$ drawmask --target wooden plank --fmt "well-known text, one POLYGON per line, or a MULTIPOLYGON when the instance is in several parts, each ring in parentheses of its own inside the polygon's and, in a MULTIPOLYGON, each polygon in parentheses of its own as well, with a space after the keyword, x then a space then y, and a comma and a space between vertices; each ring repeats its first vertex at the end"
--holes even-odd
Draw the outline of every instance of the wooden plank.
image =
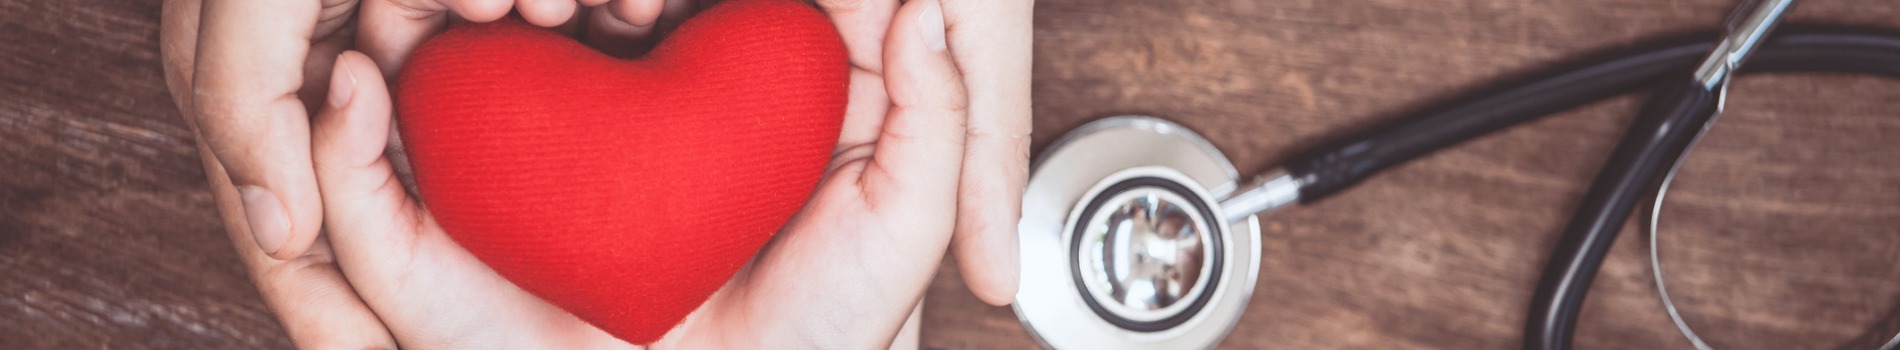
POLYGON ((261 302, 215 216, 191 137, 167 94, 157 57, 158 1, 0 1, 0 99, 0 349, 71 348, 282 348, 290 346, 279 324, 261 302))

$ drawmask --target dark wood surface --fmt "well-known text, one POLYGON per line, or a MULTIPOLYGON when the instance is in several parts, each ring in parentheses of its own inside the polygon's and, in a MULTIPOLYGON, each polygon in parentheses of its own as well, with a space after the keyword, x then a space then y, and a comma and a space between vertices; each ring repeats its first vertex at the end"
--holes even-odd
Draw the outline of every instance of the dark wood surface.
MULTIPOLYGON (((215 217, 190 137, 164 89, 157 49, 158 3, 151 0, 0 0, 0 348, 284 348, 288 340, 250 285, 215 217)), ((1734 1, 1341 0, 1193 1, 1040 0, 1036 16, 1035 110, 1037 146, 1090 119, 1129 113, 1160 115, 1200 130, 1246 171, 1261 169, 1292 152, 1377 124, 1405 111, 1578 55, 1671 33, 1716 28, 1734 1)), ((1522 320, 1546 253, 1641 98, 1631 95, 1554 116, 1408 163, 1327 201, 1266 216, 1262 276, 1248 311, 1224 348, 1512 348, 1519 344, 1522 320)), ((1864 348, 1900 330, 1900 154, 1900 81, 1874 77, 1788 73, 1745 78, 1732 87, 1729 112, 1690 158, 1665 209, 1663 251, 1683 315, 1718 348, 1804 349, 1864 348)), ((1662 312, 1647 266, 1648 239, 1631 229, 1615 245, 1584 308, 1579 348, 1687 348, 1662 312)), ((922 341, 927 349, 1028 348, 1036 345, 1007 307, 986 307, 965 292, 952 264, 946 264, 926 300, 922 341)), ((1900 27, 1900 2, 1881 0, 1810 0, 1796 9, 1797 22, 1900 27)))

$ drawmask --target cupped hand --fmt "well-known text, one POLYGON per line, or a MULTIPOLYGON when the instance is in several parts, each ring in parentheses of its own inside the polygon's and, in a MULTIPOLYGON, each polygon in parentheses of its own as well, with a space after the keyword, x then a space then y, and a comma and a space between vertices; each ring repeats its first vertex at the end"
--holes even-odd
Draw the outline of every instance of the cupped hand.
MULTIPOLYGON (((388 91, 382 77, 392 75, 413 48, 453 19, 483 21, 499 18, 513 5, 532 23, 559 27, 606 51, 636 45, 690 12, 690 2, 650 0, 395 0, 325 1, 321 6, 275 7, 238 1, 171 0, 166 3, 163 42, 168 81, 198 140, 221 216, 261 292, 300 346, 357 348, 411 346, 610 347, 626 345, 515 288, 449 241, 401 187, 394 173, 400 154, 389 131, 388 91), (332 61, 332 54, 353 47, 364 52, 332 61), (318 217, 330 235, 317 236, 318 217)), ((1026 167, 1028 141, 1029 1, 910 2, 899 15, 896 0, 819 1, 845 37, 853 65, 851 103, 833 168, 813 201, 756 261, 661 344, 698 344, 753 340, 764 344, 858 345, 886 343, 916 303, 947 243, 953 245, 973 292, 993 305, 1007 303, 1016 290, 1015 224, 1026 167), (795 269, 810 264, 839 267, 835 269, 795 269)))
POLYGON ((239 0, 166 0, 162 12, 161 47, 169 89, 196 138, 217 207, 234 245, 266 302, 286 326, 294 342, 305 348, 392 348, 396 343, 340 273, 327 240, 319 234, 324 212, 311 157, 310 116, 330 94, 348 94, 330 87, 333 63, 340 52, 354 48, 370 54, 384 73, 393 73, 415 46, 454 20, 492 21, 516 9, 533 23, 552 26, 574 16, 578 7, 603 6, 584 26, 568 20, 569 32, 587 31, 590 43, 639 42, 668 21, 662 16, 663 0, 339 0, 280 2, 239 0))
MULTIPOLYGON (((852 99, 851 111, 877 110, 875 118, 848 119, 853 128, 876 128, 867 138, 845 139, 813 198, 755 259, 682 324, 653 346, 689 348, 867 348, 887 346, 919 301, 951 239, 957 218, 958 194, 965 157, 969 110, 962 78, 944 39, 944 15, 935 0, 916 0, 897 11, 881 41, 881 87, 888 99, 852 99)), ((326 212, 324 223, 338 263, 358 294, 402 343, 433 347, 576 348, 621 346, 613 338, 512 285, 460 247, 434 222, 427 209, 403 190, 386 151, 392 113, 388 89, 369 57, 351 52, 336 62, 332 96, 313 122, 313 157, 326 212)))
POLYGON ((452 19, 483 22, 499 19, 517 6, 523 17, 541 26, 567 26, 569 32, 580 33, 579 21, 571 21, 582 6, 603 6, 586 24, 590 42, 642 40, 663 23, 664 0, 327 0, 284 4, 234 0, 170 0, 165 4, 162 40, 168 83, 188 123, 208 150, 205 155, 235 187, 250 240, 268 256, 284 260, 300 256, 315 242, 322 214, 310 164, 308 116, 324 98, 334 57, 352 47, 371 56, 385 76, 392 76, 421 41, 441 31, 452 19))

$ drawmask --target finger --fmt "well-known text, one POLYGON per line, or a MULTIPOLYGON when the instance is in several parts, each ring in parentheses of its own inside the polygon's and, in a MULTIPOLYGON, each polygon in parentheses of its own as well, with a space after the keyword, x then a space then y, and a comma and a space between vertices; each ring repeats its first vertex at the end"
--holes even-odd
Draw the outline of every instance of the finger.
POLYGON ((439 339, 417 338, 417 332, 431 327, 418 325, 416 312, 427 304, 401 298, 404 293, 392 292, 412 285, 424 285, 443 276, 402 279, 389 278, 389 271, 409 271, 416 267, 396 267, 392 262, 414 263, 419 257, 416 231, 422 221, 418 208, 399 185, 390 162, 383 152, 390 133, 391 104, 387 87, 373 62, 366 55, 356 52, 345 52, 337 57, 331 79, 333 86, 347 86, 346 93, 332 93, 313 121, 313 158, 328 212, 326 225, 343 267, 367 304, 382 314, 382 318, 406 345, 443 346, 439 339))
POLYGON ((965 282, 979 298, 992 305, 1004 305, 1012 301, 1019 284, 1017 225, 1020 218, 1021 195, 1027 178, 1031 125, 1030 87, 1032 40, 1032 1, 954 1, 944 5, 949 45, 968 90, 970 114, 957 213, 958 221, 952 249, 965 282))
POLYGON ((251 265, 252 279, 257 283, 260 293, 298 348, 311 349, 396 349, 396 343, 387 327, 383 325, 378 317, 354 291, 331 255, 326 241, 319 241, 312 253, 292 260, 280 261, 259 255, 255 259, 264 259, 251 265))
POLYGON ((660 37, 676 28, 694 13, 696 9, 692 0, 617 0, 608 4, 610 8, 592 16, 586 38, 590 46, 618 57, 630 57, 642 54, 656 46, 660 37), (615 8, 626 6, 659 6, 656 15, 648 15, 649 9, 638 9, 636 14, 627 14, 615 8))
POLYGON ((676 28, 698 10, 694 0, 663 0, 662 9, 659 16, 655 19, 654 24, 658 33, 662 35, 676 28))
MULTIPOLYGON (((209 181, 216 207, 241 260, 246 266, 263 299, 286 329, 294 344, 301 348, 395 348, 395 343, 378 319, 356 295, 329 259, 329 250, 322 245, 313 246, 305 257, 284 261, 274 259, 257 249, 246 220, 240 218, 245 214, 238 192, 204 140, 199 136, 197 146, 209 181)), ((166 62, 167 82, 182 112, 189 117, 195 113, 191 106, 192 76, 201 8, 199 0, 167 0, 162 11, 162 50, 166 62)))
POLYGON ((847 104, 836 152, 873 144, 882 132, 885 117, 889 114, 891 103, 885 84, 885 78, 881 73, 853 68, 849 74, 847 104))
POLYGON ((515 8, 528 23, 543 27, 553 27, 565 23, 574 16, 578 4, 573 0, 515 0, 515 8))
POLYGON ((885 55, 885 86, 892 102, 892 106, 874 150, 872 164, 866 169, 864 188, 871 198, 892 203, 870 203, 874 206, 886 204, 904 204, 907 208, 894 210, 923 213, 947 212, 955 208, 909 207, 913 203, 938 204, 937 198, 951 199, 940 203, 952 203, 963 157, 967 112, 967 101, 963 84, 946 46, 940 9, 936 1, 914 1, 906 4, 890 27, 885 55), (903 196, 875 196, 879 193, 901 193, 903 196))
POLYGON ((514 0, 362 0, 358 21, 357 48, 377 62, 384 76, 392 78, 416 47, 429 37, 439 32, 447 25, 452 14, 458 18, 479 22, 493 21, 506 15, 514 4, 514 0))
POLYGON ((847 47, 853 66, 874 72, 882 73, 883 46, 898 5, 897 0, 818 0, 817 4, 834 23, 847 47))
POLYGON ((550 28, 555 31, 572 38, 580 38, 589 22, 590 14, 592 12, 590 8, 581 6, 576 6, 570 17, 566 19, 560 24, 550 28))
POLYGON ((306 106, 297 96, 303 85, 304 68, 319 8, 318 3, 277 4, 238 0, 212 0, 203 3, 193 76, 193 103, 201 137, 210 147, 211 154, 225 167, 242 200, 246 223, 259 249, 279 259, 299 256, 314 242, 322 219, 321 202, 310 165, 306 106))
MULTIPOLYGON (((288 260, 274 259, 255 249, 246 225, 239 217, 244 212, 237 192, 214 159, 205 158, 204 162, 217 206, 229 234, 262 298, 298 348, 313 349, 396 349, 395 341, 378 317, 355 292, 336 265, 327 244, 320 242, 305 255, 288 260)), ((199 148, 201 152, 208 152, 208 146, 201 142, 199 148)))
POLYGON ((889 99, 883 83, 883 61, 885 37, 897 8, 897 0, 819 0, 818 4, 836 26, 846 45, 851 65, 849 102, 837 149, 842 150, 873 143, 881 131, 889 106, 889 99))
POLYGON ((655 29, 654 25, 640 26, 631 24, 623 20, 611 10, 600 8, 593 11, 589 15, 586 32, 583 36, 586 43, 591 47, 617 57, 627 57, 643 51, 646 47, 640 45, 655 29))
MULTIPOLYGON (((389 92, 383 78, 376 71, 375 63, 367 56, 358 52, 345 52, 337 58, 330 82, 335 88, 313 122, 313 157, 318 180, 326 200, 325 204, 332 218, 353 218, 357 217, 396 218, 384 227, 354 227, 359 221, 328 220, 333 235, 361 232, 396 232, 419 224, 419 211, 395 175, 394 168, 384 152, 390 135, 391 107, 389 92)), ((377 239, 392 246, 406 246, 410 237, 387 235, 377 239)), ((346 243, 350 237, 336 238, 346 243)))
POLYGON ((195 114, 195 110, 191 107, 193 67, 201 9, 201 0, 166 0, 161 10, 161 54, 167 87, 171 94, 177 107, 195 134, 196 120, 190 116, 195 114))
POLYGON ((634 26, 651 27, 656 24, 661 14, 665 9, 666 0, 613 0, 607 5, 610 12, 621 21, 634 26))

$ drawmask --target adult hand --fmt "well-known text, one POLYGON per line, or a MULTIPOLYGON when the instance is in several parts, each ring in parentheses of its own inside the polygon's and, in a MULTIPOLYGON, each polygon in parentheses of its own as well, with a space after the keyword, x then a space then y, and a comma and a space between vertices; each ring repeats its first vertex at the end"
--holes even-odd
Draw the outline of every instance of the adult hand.
POLYGON ((355 46, 378 57, 383 72, 393 73, 414 47, 454 19, 477 21, 494 21, 519 5, 521 14, 535 24, 554 25, 572 16, 578 5, 607 5, 613 10, 589 24, 599 40, 638 40, 646 35, 660 17, 661 0, 330 0, 281 3, 241 0, 166 0, 162 15, 161 47, 168 85, 181 111, 195 135, 218 210, 242 260, 261 293, 301 348, 391 348, 393 340, 339 272, 325 239, 317 234, 324 214, 311 159, 309 113, 320 105, 326 93, 340 93, 328 87, 334 58, 344 50, 355 46))
MULTIPOLYGON (((388 347, 394 340, 338 271, 334 256, 308 216, 323 216, 320 208, 305 202, 324 200, 310 191, 305 109, 315 108, 325 93, 351 106, 364 78, 381 78, 358 69, 332 75, 327 54, 347 48, 352 34, 351 18, 360 17, 363 34, 353 40, 380 64, 377 70, 391 75, 416 44, 445 25, 451 16, 477 21, 493 19, 506 12, 509 1, 440 1, 367 0, 356 16, 356 1, 330 1, 317 8, 269 8, 237 2, 212 1, 202 12, 210 19, 201 32, 198 1, 167 1, 163 39, 169 83, 196 134, 220 209, 233 240, 267 300, 299 344, 308 347, 388 347), (277 200, 283 213, 244 204, 277 200), (325 75, 337 78, 338 90, 325 86, 325 75), (305 20, 267 20, 282 17, 305 20)), ((927 47, 950 53, 956 66, 984 74, 971 74, 967 108, 980 114, 966 124, 969 151, 952 159, 968 158, 960 170, 959 202, 956 246, 972 288, 988 302, 1006 303, 1015 290, 1014 221, 1027 155, 1029 4, 994 2, 944 6, 938 26, 948 22, 947 40, 937 35, 927 47)), ((883 84, 904 79, 883 73, 883 33, 906 33, 891 24, 893 0, 824 3, 846 36, 855 69, 850 117, 841 143, 839 165, 868 162, 874 140, 884 131, 886 111, 898 116, 905 101, 889 98, 903 88, 883 84)), ((681 1, 617 0, 588 16, 586 41, 598 47, 640 41, 670 20, 677 23, 681 1)), ((590 327, 571 327, 572 317, 532 300, 496 303, 497 308, 546 318, 523 318, 549 327, 514 327, 531 330, 576 330, 584 345, 601 335, 590 327)), ((549 21, 573 13, 575 7, 547 1, 523 0, 516 4, 530 22, 578 31, 576 21, 549 21)), ((406 333, 408 323, 390 322, 399 335, 405 344, 457 344, 451 340, 431 341, 426 329, 406 333)), ((848 309, 891 311, 875 305, 838 301, 848 309)), ((498 300, 526 295, 501 283, 498 300)), ((918 295, 930 272, 896 274, 922 279, 913 288, 918 295)), ((544 340, 557 338, 496 336, 489 340, 544 340)), ((361 216, 328 219, 336 233, 339 221, 358 221, 361 216)), ((902 258, 928 257, 933 270, 939 251, 902 258)), ((462 261, 450 266, 478 266, 462 252, 462 261)), ((694 320, 719 320, 724 318, 695 316, 694 320)), ((733 282, 752 279, 749 271, 733 282)), ((451 325, 421 328, 463 329, 451 325)), ((598 6, 607 0, 579 2, 598 6)), ((462 282, 497 282, 476 278, 462 282)), ((720 300, 736 298, 722 292, 720 300)))
MULTIPOLYGON (((965 159, 968 113, 963 81, 945 39, 945 15, 935 0, 914 0, 895 13, 880 38, 880 73, 874 86, 889 99, 851 99, 849 111, 876 111, 875 115, 855 114, 846 122, 855 130, 872 129, 865 137, 845 139, 813 198, 753 261, 655 347, 709 348, 868 348, 888 345, 922 296, 957 224, 958 193, 965 159)), ((329 103, 323 106, 313 124, 314 162, 326 212, 324 224, 340 265, 356 292, 403 344, 436 347, 568 348, 622 345, 606 335, 512 285, 458 246, 435 222, 426 209, 399 186, 392 160, 385 153, 391 115, 388 89, 367 56, 347 52, 336 62, 329 103)))
POLYGON ((341 51, 354 47, 368 54, 391 77, 416 47, 429 36, 441 31, 453 18, 482 22, 498 19, 517 5, 527 21, 544 26, 569 25, 572 32, 579 22, 569 23, 580 6, 605 5, 589 22, 591 42, 643 40, 660 22, 664 0, 330 0, 284 4, 228 0, 168 0, 164 6, 162 38, 168 81, 188 123, 208 149, 207 160, 219 165, 240 194, 245 225, 259 249, 273 258, 286 259, 300 256, 315 242, 321 211, 309 162, 307 115, 323 100, 332 61, 341 51))

